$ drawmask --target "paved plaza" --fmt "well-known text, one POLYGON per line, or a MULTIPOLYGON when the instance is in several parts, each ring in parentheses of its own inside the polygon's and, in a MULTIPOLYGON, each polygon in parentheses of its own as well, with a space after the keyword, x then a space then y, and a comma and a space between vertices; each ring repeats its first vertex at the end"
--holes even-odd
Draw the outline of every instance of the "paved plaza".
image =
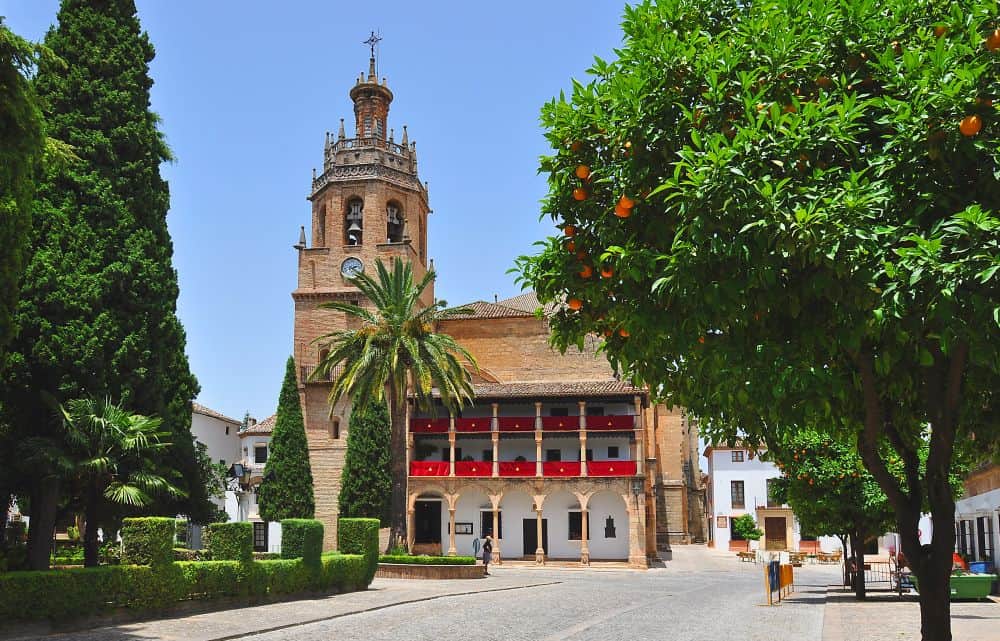
MULTIPOLYGON (((667 567, 640 572, 611 567, 584 569, 515 565, 496 569, 488 579, 459 581, 410 581, 377 579, 369 591, 106 627, 83 632, 46 635, 58 641, 141 641, 149 639, 188 641, 250 640, 255 641, 393 641, 403 639, 415 641, 611 641, 616 639, 698 641, 878 641, 918 639, 919 617, 916 602, 891 600, 859 604, 827 588, 839 580, 839 566, 808 565, 796 571, 796 593, 778 606, 766 607, 761 566, 739 562, 731 555, 695 546, 678 548, 667 567)), ((1000 641, 1000 604, 992 602, 955 604, 953 623, 956 641, 1000 641)), ((44 631, 39 629, 16 638, 39 638, 44 631)))

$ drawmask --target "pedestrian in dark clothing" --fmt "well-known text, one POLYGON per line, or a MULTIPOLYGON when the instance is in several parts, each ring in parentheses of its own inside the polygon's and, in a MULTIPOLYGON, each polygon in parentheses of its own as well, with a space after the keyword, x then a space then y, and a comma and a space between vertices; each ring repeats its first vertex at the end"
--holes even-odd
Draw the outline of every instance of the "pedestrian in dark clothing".
POLYGON ((491 538, 488 534, 485 538, 482 548, 482 558, 484 566, 484 575, 489 576, 488 566, 492 559, 492 553, 493 547, 491 538))

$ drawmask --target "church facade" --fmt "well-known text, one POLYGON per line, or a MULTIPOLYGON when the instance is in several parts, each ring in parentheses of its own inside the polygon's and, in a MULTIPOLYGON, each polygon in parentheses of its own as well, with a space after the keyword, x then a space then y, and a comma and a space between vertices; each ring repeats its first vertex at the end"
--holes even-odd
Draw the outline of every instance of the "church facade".
MULTIPOLYGON (((416 552, 472 555, 483 536, 492 534, 499 559, 626 561, 634 567, 646 567, 673 544, 704 539, 704 493, 698 468, 697 426, 682 413, 651 403, 648 391, 617 380, 606 359, 596 353, 597 338, 581 352, 558 353, 548 345, 548 325, 532 293, 505 300, 470 303, 468 314, 441 323, 437 330, 451 335, 477 358, 479 369, 474 375, 475 403, 454 417, 409 406, 407 447, 409 547, 416 552)), ((352 275, 399 256, 412 264, 416 280, 434 266, 428 258, 428 191, 418 178, 416 150, 404 126, 399 142, 387 121, 393 95, 384 79, 378 80, 373 57, 367 75, 362 74, 350 91, 355 113, 355 136, 348 139, 342 119, 338 133, 325 135, 323 172, 314 173, 310 198, 312 213, 310 241, 303 226, 298 245, 298 284, 292 295, 295 307, 294 348, 314 482, 316 517, 325 523, 327 549, 335 545, 339 493, 350 409, 346 399, 329 408, 330 380, 312 381, 310 375, 323 355, 315 339, 332 331, 351 328, 356 321, 339 312, 318 307, 333 299, 367 305, 351 282, 352 275)), ((425 293, 425 305, 435 300, 432 286, 425 293)))

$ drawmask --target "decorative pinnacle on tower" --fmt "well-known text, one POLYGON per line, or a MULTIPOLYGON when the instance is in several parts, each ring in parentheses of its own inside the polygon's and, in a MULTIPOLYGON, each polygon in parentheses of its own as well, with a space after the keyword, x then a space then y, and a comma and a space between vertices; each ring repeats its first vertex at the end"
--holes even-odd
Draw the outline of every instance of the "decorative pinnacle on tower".
POLYGON ((383 39, 373 31, 368 39, 364 43, 370 47, 370 58, 367 79, 362 73, 356 85, 350 90, 350 96, 355 105, 356 125, 356 137, 361 139, 372 138, 385 141, 387 129, 386 125, 389 107, 394 95, 387 87, 384 78, 381 85, 378 80, 376 66, 376 45, 383 39))

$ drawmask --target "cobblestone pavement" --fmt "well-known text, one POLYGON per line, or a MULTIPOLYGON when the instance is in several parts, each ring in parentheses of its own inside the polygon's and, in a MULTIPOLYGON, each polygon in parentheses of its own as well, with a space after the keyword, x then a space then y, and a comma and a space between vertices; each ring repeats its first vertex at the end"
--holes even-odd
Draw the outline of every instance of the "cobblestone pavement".
MULTIPOLYGON (((376 580, 369 591, 107 627, 82 632, 51 635, 44 638, 62 641, 143 641, 151 639, 198 641, 245 639, 256 641, 451 640, 558 641, 661 641, 872 641, 916 639, 910 632, 918 627, 915 604, 856 604, 848 598, 834 602, 836 621, 862 621, 861 627, 824 625, 828 586, 839 579, 838 566, 808 566, 796 570, 796 593, 779 606, 766 607, 762 567, 738 562, 732 555, 692 546, 678 549, 666 567, 639 572, 608 566, 589 569, 522 566, 495 568, 492 576, 483 580, 443 581, 376 580), (896 630, 887 622, 899 620, 901 626, 894 636, 841 636, 844 630, 896 630)), ((954 609, 956 641, 997 641, 999 603, 961 605, 954 609), (959 629, 970 622, 980 626, 968 633, 959 629)), ((20 638, 38 638, 28 630, 20 638)))

